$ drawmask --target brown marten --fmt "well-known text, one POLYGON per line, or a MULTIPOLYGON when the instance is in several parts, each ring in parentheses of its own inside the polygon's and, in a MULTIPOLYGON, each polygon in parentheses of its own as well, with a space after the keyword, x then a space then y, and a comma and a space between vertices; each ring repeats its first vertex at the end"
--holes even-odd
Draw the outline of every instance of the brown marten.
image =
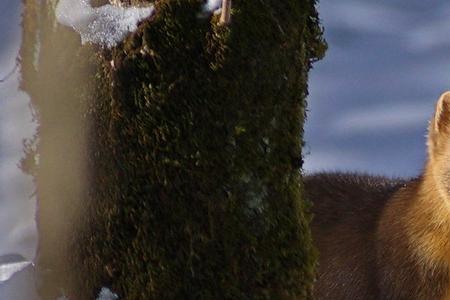
POLYGON ((348 300, 362 299, 366 300, 375 299, 435 300, 450 299, 450 91, 441 96, 436 106, 435 114, 429 125, 428 142, 428 158, 423 173, 419 178, 411 180, 392 180, 387 178, 353 174, 327 173, 306 176, 305 181, 306 196, 313 202, 312 211, 314 215, 312 226, 313 240, 319 252, 318 278, 314 288, 315 299, 348 300))

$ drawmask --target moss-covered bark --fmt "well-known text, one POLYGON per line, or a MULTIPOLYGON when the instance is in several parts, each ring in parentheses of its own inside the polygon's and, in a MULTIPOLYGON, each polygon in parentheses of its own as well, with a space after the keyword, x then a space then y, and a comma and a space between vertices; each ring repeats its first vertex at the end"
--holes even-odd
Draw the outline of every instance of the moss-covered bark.
POLYGON ((40 125, 37 147, 39 165, 35 167, 39 206, 38 216, 40 239, 38 266, 42 279, 41 293, 45 299, 54 299, 61 288, 74 299, 92 299, 102 286, 109 286, 124 299, 309 299, 314 274, 315 254, 311 244, 307 203, 302 200, 301 177, 301 150, 307 88, 307 75, 312 61, 323 56, 324 47, 313 0, 233 0, 232 22, 226 26, 218 26, 217 17, 198 18, 203 0, 156 0, 156 17, 143 23, 137 31, 112 51, 80 46, 77 34, 54 23, 54 1, 25 0, 24 35, 22 50, 24 89, 29 92, 38 114, 40 125), (40 47, 38 64, 33 60, 38 38, 40 47))

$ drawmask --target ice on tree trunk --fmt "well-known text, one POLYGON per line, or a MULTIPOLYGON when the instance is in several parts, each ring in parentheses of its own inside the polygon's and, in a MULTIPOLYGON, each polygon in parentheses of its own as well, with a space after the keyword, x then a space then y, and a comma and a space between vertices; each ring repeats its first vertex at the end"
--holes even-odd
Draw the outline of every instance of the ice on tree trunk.
POLYGON ((92 7, 88 0, 60 0, 56 8, 56 16, 58 23, 71 27, 80 34, 83 45, 88 42, 111 48, 124 39, 127 34, 136 30, 138 22, 153 15, 154 10, 154 6, 142 7, 119 7, 108 4, 100 7, 92 7))

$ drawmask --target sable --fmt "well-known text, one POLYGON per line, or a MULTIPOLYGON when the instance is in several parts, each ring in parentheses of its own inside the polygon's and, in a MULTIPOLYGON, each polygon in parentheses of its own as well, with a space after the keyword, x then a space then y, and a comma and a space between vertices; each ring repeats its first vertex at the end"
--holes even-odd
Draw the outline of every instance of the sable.
POLYGON ((318 275, 315 292, 315 299, 411 299, 449 299, 450 295, 450 162, 450 92, 442 95, 437 103, 435 115, 430 123, 428 139, 428 159, 423 173, 419 178, 408 180, 394 179, 354 174, 330 173, 317 174, 305 178, 305 186, 308 197, 312 200, 314 217, 312 228, 314 242, 320 253, 318 275))

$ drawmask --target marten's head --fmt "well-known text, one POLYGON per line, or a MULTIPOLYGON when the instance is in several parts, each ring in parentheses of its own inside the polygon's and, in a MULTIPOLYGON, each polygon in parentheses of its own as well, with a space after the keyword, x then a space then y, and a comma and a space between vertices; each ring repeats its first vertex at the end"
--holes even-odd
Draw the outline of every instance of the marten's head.
POLYGON ((434 116, 430 122, 427 145, 428 143, 428 175, 432 175, 438 189, 442 193, 445 198, 450 200, 450 92, 444 92, 437 102, 434 116))

